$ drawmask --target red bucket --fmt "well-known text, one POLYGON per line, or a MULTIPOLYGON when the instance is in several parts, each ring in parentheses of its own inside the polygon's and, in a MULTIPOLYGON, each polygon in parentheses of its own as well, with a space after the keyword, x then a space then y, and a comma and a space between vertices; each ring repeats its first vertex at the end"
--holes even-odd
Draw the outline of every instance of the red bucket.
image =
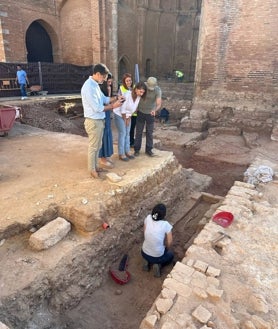
POLYGON ((228 227, 232 222, 234 218, 233 214, 230 212, 223 211, 218 213, 213 216, 213 221, 217 223, 219 225, 223 227, 228 227))

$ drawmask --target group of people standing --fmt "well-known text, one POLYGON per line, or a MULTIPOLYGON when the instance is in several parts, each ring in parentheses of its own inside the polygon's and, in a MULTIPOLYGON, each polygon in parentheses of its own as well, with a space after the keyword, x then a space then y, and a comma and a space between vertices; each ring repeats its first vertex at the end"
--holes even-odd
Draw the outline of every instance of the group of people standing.
MULTIPOLYGON (((145 124, 146 126, 146 140, 145 153, 149 156, 155 156, 152 151, 153 145, 153 135, 155 115, 161 106, 161 90, 157 84, 157 79, 153 77, 148 78, 147 82, 139 82, 134 85, 132 80, 132 76, 128 73, 124 74, 120 87, 116 96, 113 96, 113 78, 105 64, 98 64, 94 66, 93 73, 85 82, 81 90, 82 101, 85 120, 84 125, 89 138, 88 157, 88 167, 91 177, 95 178, 99 178, 99 172, 103 170, 98 164, 98 158, 101 165, 109 167, 114 165, 111 159, 113 152, 113 140, 111 126, 111 111, 114 111, 114 117, 115 125, 118 131, 118 151, 119 159, 123 161, 128 161, 138 156, 142 145, 142 137, 145 124), (130 150, 130 146, 134 146, 134 155, 130 150)), ((169 250, 172 244, 172 225, 165 219, 166 213, 166 206, 163 204, 157 204, 153 209, 151 214, 146 217, 144 221, 144 241, 141 252, 144 261, 143 270, 149 271, 151 267, 155 277, 160 277, 161 273, 161 267, 172 262, 174 257, 173 253, 169 250)))
POLYGON ((99 172, 104 171, 103 167, 112 168, 114 164, 111 158, 114 152, 113 147, 113 139, 111 125, 111 111, 113 111, 115 125, 118 131, 118 156, 121 161, 127 161, 132 160, 139 155, 142 145, 142 140, 144 127, 146 126, 146 142, 145 153, 149 156, 154 156, 153 150, 153 135, 155 115, 157 111, 161 108, 161 90, 157 83, 157 79, 153 77, 148 78, 146 82, 140 82, 133 84, 132 76, 128 73, 124 74, 122 81, 116 96, 113 96, 113 78, 106 65, 100 63, 94 66, 93 73, 85 82, 81 90, 82 102, 84 110, 85 124, 85 129, 89 137, 88 158, 88 167, 91 177, 95 178, 99 178, 99 172), (134 153, 131 153, 131 147, 134 147, 134 153))

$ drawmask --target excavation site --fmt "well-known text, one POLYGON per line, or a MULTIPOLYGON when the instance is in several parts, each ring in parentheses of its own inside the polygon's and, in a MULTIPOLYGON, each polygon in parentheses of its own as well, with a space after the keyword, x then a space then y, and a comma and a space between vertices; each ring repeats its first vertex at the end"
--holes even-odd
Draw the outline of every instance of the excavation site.
POLYGON ((233 124, 233 109, 225 109, 222 113, 222 124, 209 118, 206 129, 193 129, 194 123, 203 121, 203 116, 198 118, 190 100, 167 97, 162 103, 171 113, 167 122, 157 117, 155 124, 155 157, 150 158, 142 152, 136 159, 128 162, 119 161, 117 150, 117 135, 112 117, 114 145, 114 167, 101 174, 101 180, 91 179, 87 171, 87 154, 88 140, 84 128, 80 95, 56 96, 32 96, 23 102, 11 99, 5 101, 5 105, 17 105, 20 109, 20 115, 6 136, 0 138, 1 169, 0 174, 1 203, 0 236, 0 328, 29 329, 131 329, 135 328, 192 329, 274 329, 278 327, 277 318, 278 301, 277 290, 277 229, 278 179, 277 132, 273 129, 262 129, 233 124), (167 205, 167 219, 173 226, 173 241, 174 263, 162 268, 161 278, 154 277, 153 271, 142 271, 143 261, 141 254, 144 219, 158 202, 167 205), (217 216, 222 213, 231 214, 228 222, 217 216), (122 259, 126 260, 124 269, 119 267, 122 259), (121 281, 111 274, 117 273, 121 281))

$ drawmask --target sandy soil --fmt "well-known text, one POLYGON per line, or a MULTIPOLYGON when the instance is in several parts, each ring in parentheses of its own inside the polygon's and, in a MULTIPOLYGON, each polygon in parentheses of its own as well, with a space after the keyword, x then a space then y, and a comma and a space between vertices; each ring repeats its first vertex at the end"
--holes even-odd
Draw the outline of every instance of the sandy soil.
MULTIPOLYGON (((45 314, 36 314, 28 329, 48 328, 55 329, 69 328, 88 329, 102 329, 119 328, 124 329, 137 328, 161 289, 161 284, 171 269, 171 265, 164 269, 162 277, 158 279, 153 277, 152 272, 143 272, 141 268, 142 262, 140 251, 142 240, 139 239, 137 244, 128 252, 129 258, 128 269, 132 275, 129 283, 123 286, 117 285, 111 278, 108 273, 104 273, 106 279, 103 285, 90 296, 82 300, 76 308, 68 311, 63 315, 52 313, 46 318, 45 314)), ((236 145, 238 152, 229 154, 227 145, 231 145, 231 137, 227 135, 221 135, 221 146, 217 145, 216 139, 201 142, 201 146, 193 150, 177 149, 173 150, 181 164, 187 168, 193 168, 198 172, 210 175, 213 179, 213 183, 209 192, 224 196, 235 180, 242 180, 244 171, 256 153, 252 149, 247 150, 245 146, 236 145), (239 162, 239 152, 242 156, 239 162), (194 154, 198 148, 198 155, 194 154), (214 159, 210 154, 215 154, 214 159), (203 149, 207 151, 202 153, 203 149)), ((173 247, 177 260, 182 258, 186 249, 200 228, 198 223, 209 208, 210 204, 203 203, 196 209, 178 222, 174 228, 174 243, 173 247)), ((69 123, 67 119, 59 117, 63 122, 64 132, 80 132, 80 135, 84 135, 82 124, 82 119, 73 120, 69 123)), ((38 161, 40 161, 42 170, 49 170, 50 176, 54 166, 59 166, 59 162, 54 164, 48 163, 48 145, 39 156, 38 161)), ((34 198, 36 194, 36 181, 18 180, 17 184, 24 184, 26 191, 30 194, 30 198, 34 198)), ((7 179, 17 180, 20 174, 11 168, 9 177, 1 177, 1 184, 7 179)), ((77 158, 77 162, 69 170, 73 170, 73 176, 75 166, 85 166, 85 159, 77 158)), ((28 153, 26 156, 25 171, 32 171, 32 164, 28 162, 28 153)), ((22 135, 22 143, 28 142, 28 137, 22 135)), ((15 144, 17 152, 21 152, 20 144, 15 144)), ((121 254, 111 266, 118 264, 121 254)), ((263 140, 258 152, 265 147, 263 140)), ((21 204, 22 212, 29 211, 21 204)), ((275 146, 270 151, 276 156, 275 146)), ((55 179, 50 183, 55 186, 55 179)), ((82 181, 86 177, 78 177, 82 181)), ((53 120, 57 120, 56 114, 53 120)), ((63 156, 67 157, 66 151, 63 156)), ((48 117, 48 122, 52 121, 48 117)), ((14 136, 11 131, 10 136, 14 136)), ((39 135, 39 139, 44 137, 39 135)), ((68 148, 74 146, 70 144, 68 148)))

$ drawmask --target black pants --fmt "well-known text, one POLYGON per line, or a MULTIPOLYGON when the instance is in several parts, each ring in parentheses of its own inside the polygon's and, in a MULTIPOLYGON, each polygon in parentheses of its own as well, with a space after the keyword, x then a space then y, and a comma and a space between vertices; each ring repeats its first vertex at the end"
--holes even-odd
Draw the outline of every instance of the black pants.
POLYGON ((153 137, 154 125, 155 117, 150 114, 145 114, 139 111, 137 112, 136 129, 136 134, 134 146, 134 151, 136 152, 140 151, 142 144, 143 131, 144 129, 145 123, 146 125, 146 141, 145 152, 149 152, 152 151, 153 145, 153 137))
POLYGON ((135 130, 137 118, 137 116, 131 116, 131 121, 130 136, 130 146, 134 146, 135 138, 135 130))

